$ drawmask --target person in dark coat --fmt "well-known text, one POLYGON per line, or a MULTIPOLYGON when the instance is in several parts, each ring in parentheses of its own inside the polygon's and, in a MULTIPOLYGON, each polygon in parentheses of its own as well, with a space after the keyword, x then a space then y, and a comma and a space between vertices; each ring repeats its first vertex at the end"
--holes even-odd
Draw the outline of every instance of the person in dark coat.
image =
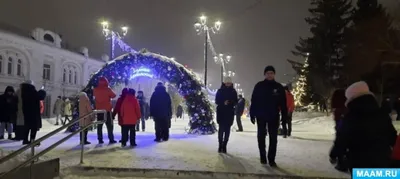
POLYGON ((330 154, 330 162, 335 163, 339 158, 346 157, 348 164, 348 168, 336 168, 342 171, 347 171, 353 168, 389 168, 391 163, 391 153, 397 137, 397 132, 394 127, 389 116, 379 108, 379 105, 373 94, 369 90, 368 86, 365 82, 361 81, 355 83, 348 87, 345 93, 347 99, 346 104, 348 110, 337 132, 336 138, 330 154))
POLYGON ((176 117, 181 119, 183 116, 183 108, 181 104, 180 103, 177 107, 176 113, 176 117))
POLYGON ((217 105, 217 122, 219 126, 218 129, 218 139, 219 143, 218 152, 226 153, 227 151, 227 144, 229 140, 230 133, 231 127, 232 126, 234 121, 235 109, 234 109, 236 105, 238 100, 237 97, 237 93, 233 86, 232 78, 228 77, 227 76, 224 80, 224 82, 221 86, 221 87, 217 92, 215 101, 217 105))
POLYGON ((150 101, 150 114, 153 118, 155 123, 155 128, 156 132, 155 133, 156 137, 154 141, 159 142, 163 140, 164 141, 168 141, 169 137, 169 128, 171 127, 172 111, 172 107, 170 95, 167 92, 165 87, 163 83, 159 82, 155 88, 155 90, 152 95, 150 101))
POLYGON ((381 107, 382 109, 385 113, 390 115, 392 111, 391 99, 388 97, 386 97, 382 102, 381 107))
POLYGON ((32 140, 35 140, 37 131, 42 127, 42 124, 40 110, 40 101, 45 99, 46 95, 46 91, 42 90, 37 91, 31 80, 28 80, 20 85, 20 89, 17 93, 19 103, 21 101, 21 109, 19 104, 18 106, 17 121, 22 119, 23 124, 24 128, 23 139, 23 145, 30 144, 32 140), (30 138, 28 137, 30 133, 30 138))
POLYGON ((138 91, 137 100, 139 101, 140 111, 142 115, 141 114, 141 118, 136 125, 136 131, 139 131, 140 125, 141 123, 141 128, 144 133, 146 125, 145 123, 146 118, 145 120, 146 108, 146 99, 143 93, 143 91, 138 91))
POLYGON ((1 116, 0 121, 0 139, 4 139, 4 135, 5 129, 7 129, 8 135, 8 139, 13 139, 12 137, 13 127, 16 121, 18 107, 17 104, 18 100, 15 94, 14 88, 11 86, 7 86, 5 90, 4 94, 0 95, 0 112, 1 116))
POLYGON ((396 112, 397 116, 396 120, 399 121, 400 121, 400 97, 399 97, 395 100, 394 105, 394 109, 396 112))
POLYGON ((334 91, 334 92, 331 99, 331 109, 333 113, 333 117, 335 122, 335 130, 336 132, 338 127, 340 123, 340 122, 343 118, 345 114, 346 110, 345 102, 346 102, 345 90, 343 89, 338 89, 334 91))
POLYGON ((236 121, 237 123, 238 128, 237 132, 242 132, 243 130, 243 128, 241 118, 243 114, 245 107, 245 100, 242 95, 239 95, 238 103, 237 104, 235 108, 236 121))
MULTIPOLYGON (((268 127, 269 139, 268 159, 270 166, 275 167, 277 166, 275 160, 277 145, 277 140, 279 124, 280 119, 279 112, 281 112, 281 116, 282 124, 286 125, 288 113, 286 101, 286 96, 284 88, 281 84, 275 81, 275 70, 273 66, 267 66, 264 71, 265 80, 259 82, 255 85, 252 96, 251 100, 251 104, 250 113, 251 121, 254 125, 257 121, 257 129, 258 145, 260 153, 260 160, 261 164, 267 164, 266 147, 265 141, 266 135, 266 130, 268 127)), ((286 136, 287 131, 283 130, 283 135, 286 136)))

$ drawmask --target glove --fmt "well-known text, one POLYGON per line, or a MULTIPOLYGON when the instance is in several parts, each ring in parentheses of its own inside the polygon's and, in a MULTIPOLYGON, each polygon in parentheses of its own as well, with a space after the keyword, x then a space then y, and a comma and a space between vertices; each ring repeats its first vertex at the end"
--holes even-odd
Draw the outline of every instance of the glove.
POLYGON ((251 117, 250 119, 252 124, 254 125, 255 123, 255 117, 251 117))

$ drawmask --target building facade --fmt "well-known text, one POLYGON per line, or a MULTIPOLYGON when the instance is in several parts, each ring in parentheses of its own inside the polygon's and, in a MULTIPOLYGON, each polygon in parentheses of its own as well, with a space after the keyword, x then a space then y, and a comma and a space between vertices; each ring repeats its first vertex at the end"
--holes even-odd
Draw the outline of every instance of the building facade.
POLYGON ((62 41, 61 36, 53 32, 38 28, 33 30, 29 37, 22 36, 0 30, 0 93, 4 92, 6 86, 13 86, 16 90, 21 82, 32 79, 37 89, 44 88, 47 92, 47 97, 45 101, 45 108, 44 117, 51 117, 53 114, 53 105, 58 96, 72 97, 78 93, 86 84, 92 73, 98 71, 105 63, 109 58, 103 55, 102 60, 97 60, 89 57, 88 49, 84 47, 80 49, 80 52, 74 52, 62 48, 62 41))

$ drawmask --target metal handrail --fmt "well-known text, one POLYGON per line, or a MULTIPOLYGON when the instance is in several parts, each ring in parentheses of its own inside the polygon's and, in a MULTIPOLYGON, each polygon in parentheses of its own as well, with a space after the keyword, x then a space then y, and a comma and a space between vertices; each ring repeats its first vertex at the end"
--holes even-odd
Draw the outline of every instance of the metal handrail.
MULTIPOLYGON (((78 130, 61 139, 52 145, 48 147, 42 151, 35 155, 30 157, 29 159, 17 166, 7 172, 2 173, 0 176, 0 178, 2 178, 16 171, 30 163, 34 162, 36 160, 40 157, 47 153, 58 146, 66 141, 75 135, 86 130, 90 127, 94 126, 95 125, 102 124, 106 121, 104 120, 102 121, 97 121, 90 124, 84 127, 82 127, 78 130)), ((85 141, 82 140, 83 136, 82 134, 81 136, 81 154, 80 163, 83 164, 83 160, 84 144, 85 141)))
POLYGON ((104 117, 103 119, 106 119, 106 111, 104 110, 92 110, 94 111, 90 113, 85 115, 74 121, 72 121, 69 123, 49 133, 42 137, 37 140, 31 141, 31 144, 25 146, 19 149, 0 159, 0 164, 1 164, 13 158, 31 148, 32 152, 32 157, 34 154, 34 147, 40 143, 41 142, 53 136, 63 130, 77 123, 80 119, 88 117, 91 115, 93 115, 103 113, 104 117))

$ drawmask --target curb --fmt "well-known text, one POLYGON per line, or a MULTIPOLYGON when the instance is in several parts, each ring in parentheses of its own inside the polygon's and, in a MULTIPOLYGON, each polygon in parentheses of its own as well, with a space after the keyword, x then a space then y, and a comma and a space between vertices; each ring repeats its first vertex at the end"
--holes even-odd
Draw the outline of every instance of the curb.
POLYGON ((131 168, 125 168, 103 167, 81 166, 78 166, 70 168, 76 171, 83 175, 103 175, 107 176, 130 177, 134 176, 137 177, 160 178, 166 178, 197 179, 204 179, 208 178, 223 179, 263 179, 267 178, 276 179, 329 179, 343 179, 341 178, 317 177, 288 176, 290 175, 279 175, 255 173, 245 173, 223 172, 204 171, 186 170, 181 170, 159 169, 131 168))

